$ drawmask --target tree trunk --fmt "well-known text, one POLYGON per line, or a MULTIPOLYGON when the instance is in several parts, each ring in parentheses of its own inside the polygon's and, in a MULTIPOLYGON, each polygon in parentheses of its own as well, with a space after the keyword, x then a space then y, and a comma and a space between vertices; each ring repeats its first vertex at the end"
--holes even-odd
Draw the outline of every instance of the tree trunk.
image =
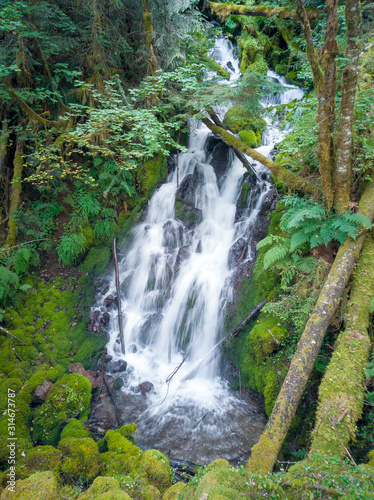
POLYGON ((208 119, 203 119, 202 122, 214 133, 220 135, 224 142, 235 150, 239 150, 265 166, 270 170, 277 180, 285 183, 287 188, 291 190, 299 190, 313 196, 318 197, 320 192, 319 187, 314 184, 299 177, 295 174, 256 151, 248 146, 242 141, 223 128, 214 124, 208 119))
POLYGON ((338 48, 336 40, 336 35, 338 27, 337 10, 338 0, 327 0, 327 21, 326 38, 319 57, 314 46, 313 37, 307 14, 304 5, 304 0, 296 0, 296 10, 301 23, 306 42, 306 54, 312 70, 313 78, 318 101, 318 150, 317 152, 323 195, 329 210, 333 204, 333 189, 332 185, 333 165, 334 152, 333 147, 333 133, 335 117, 336 68, 335 67, 335 58, 338 53, 338 48))
POLYGON ((3 166, 4 164, 7 151, 8 141, 9 137, 8 122, 4 119, 2 123, 2 131, 0 139, 0 179, 3 170, 3 166))
MULTIPOLYGON (((253 16, 268 17, 272 17, 276 16, 285 19, 299 19, 295 9, 284 7, 254 6, 228 4, 224 3, 209 2, 210 9, 215 14, 224 22, 231 14, 253 16)), ((311 9, 306 9, 306 14, 309 19, 318 19, 324 15, 323 11, 311 9)))
POLYGON ((345 15, 347 27, 347 43, 345 53, 346 65, 342 72, 342 95, 337 147, 337 159, 334 174, 335 202, 336 207, 342 211, 348 210, 350 198, 352 142, 355 98, 359 66, 361 31, 361 13, 359 0, 346 0, 345 15))
POLYGON ((315 427, 312 435, 312 442, 309 454, 332 455, 342 458, 346 455, 349 442, 355 436, 357 420, 361 417, 365 392, 365 367, 368 361, 371 344, 368 332, 370 313, 370 302, 374 295, 374 246, 373 235, 369 234, 366 238, 363 250, 354 273, 354 280, 348 305, 346 326, 345 331, 340 334, 335 344, 335 349, 319 389, 319 402, 317 411, 315 427))
POLYGON ((15 212, 19 207, 21 198, 22 186, 23 158, 23 141, 17 138, 16 146, 16 150, 13 163, 14 167, 12 183, 12 188, 10 198, 9 218, 8 231, 5 247, 10 247, 15 245, 16 241, 16 234, 17 224, 15 216, 15 212))
POLYGON ((143 23, 145 35, 146 42, 146 46, 149 53, 149 56, 147 64, 147 71, 149 76, 154 76, 159 67, 156 55, 156 50, 154 46, 154 30, 152 14, 150 9, 149 0, 142 0, 143 12, 143 23))
MULTIPOLYGON (((314 310, 307 323, 290 366, 288 373, 285 379, 266 427, 259 441, 252 449, 252 454, 247 463, 247 471, 265 473, 271 472, 296 411, 301 396, 313 367, 327 329, 335 313, 341 297, 345 289, 363 245, 366 234, 362 234, 355 240, 347 239, 340 248, 319 296, 314 310)), ((374 197, 374 182, 370 182, 365 190, 359 204, 360 212, 372 220, 374 216, 374 205, 372 201, 374 197)))

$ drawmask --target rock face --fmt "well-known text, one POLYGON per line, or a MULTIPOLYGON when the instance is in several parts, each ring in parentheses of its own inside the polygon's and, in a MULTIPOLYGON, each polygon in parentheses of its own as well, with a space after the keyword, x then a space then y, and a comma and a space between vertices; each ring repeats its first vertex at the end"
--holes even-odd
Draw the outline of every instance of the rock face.
POLYGON ((50 390, 53 385, 50 381, 44 380, 42 384, 36 387, 32 398, 32 402, 35 404, 41 404, 45 401, 50 390))
POLYGON ((217 176, 218 180, 219 181, 227 171, 227 166, 231 164, 234 154, 231 148, 225 144, 221 139, 215 145, 211 153, 211 157, 208 160, 213 167, 217 176))

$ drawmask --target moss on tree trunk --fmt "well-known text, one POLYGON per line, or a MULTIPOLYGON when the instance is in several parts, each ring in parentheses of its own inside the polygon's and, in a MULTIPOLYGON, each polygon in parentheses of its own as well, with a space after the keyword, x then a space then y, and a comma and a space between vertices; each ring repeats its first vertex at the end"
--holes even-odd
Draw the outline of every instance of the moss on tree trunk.
POLYGON ((23 157, 23 142, 17 139, 16 150, 13 163, 14 167, 13 177, 12 182, 12 188, 10 198, 9 216, 8 233, 5 246, 8 247, 14 246, 16 242, 16 236, 17 222, 15 216, 15 211, 19 208, 21 196, 22 188, 23 157))
MULTIPOLYGON (((223 21, 227 19, 231 14, 251 16, 268 17, 272 17, 276 16, 285 19, 297 19, 298 17, 295 9, 284 7, 256 6, 236 5, 223 3, 209 2, 210 9, 215 14, 223 21)), ((306 13, 309 19, 319 19, 324 13, 318 10, 312 9, 306 9, 306 13)))
MULTIPOLYGON (((285 379, 266 427, 259 441, 252 449, 252 454, 247 463, 247 471, 265 473, 271 472, 296 411, 301 396, 313 367, 327 329, 335 313, 341 297, 346 287, 364 243, 365 234, 361 234, 356 240, 347 239, 340 248, 319 296, 314 310, 307 323, 290 366, 288 373, 285 379)), ((372 220, 374 216, 374 205, 372 201, 374 197, 374 182, 371 182, 365 190, 359 204, 360 212, 372 220)))
POLYGON ((372 233, 367 237, 354 274, 354 280, 348 305, 346 326, 345 331, 340 334, 336 342, 334 352, 319 389, 319 403, 317 411, 316 422, 312 437, 310 454, 332 455, 342 457, 346 456, 348 443, 355 436, 357 420, 361 417, 365 391, 365 367, 367 363, 371 344, 368 332, 370 312, 370 302, 374 294, 374 243, 372 233))

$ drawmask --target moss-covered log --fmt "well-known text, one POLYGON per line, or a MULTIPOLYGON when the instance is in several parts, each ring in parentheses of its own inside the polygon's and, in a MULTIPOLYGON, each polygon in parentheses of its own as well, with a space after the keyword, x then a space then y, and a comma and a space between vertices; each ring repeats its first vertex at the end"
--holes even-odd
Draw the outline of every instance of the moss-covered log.
POLYGON ((208 119, 202 119, 203 123, 214 133, 220 135, 224 142, 235 150, 241 151, 268 168, 272 173, 276 177, 277 181, 284 182, 289 190, 299 190, 307 194, 319 197, 320 192, 318 186, 309 181, 303 179, 263 155, 250 147, 242 141, 226 130, 224 128, 214 124, 208 119))
POLYGON ((349 441, 355 437, 357 420, 361 417, 365 392, 365 367, 368 361, 371 344, 368 332, 370 312, 370 302, 374 294, 374 244, 373 235, 369 234, 366 239, 364 247, 354 274, 354 280, 348 305, 346 326, 345 331, 340 334, 336 342, 334 352, 319 389, 319 402, 314 430, 312 436, 310 454, 318 453, 322 456, 331 455, 343 458, 346 454, 349 441))
MULTIPOLYGON (((364 243, 365 234, 361 234, 356 240, 347 239, 340 248, 319 296, 314 310, 307 323, 290 366, 288 373, 285 379, 266 427, 259 441, 252 449, 252 454, 247 464, 247 472, 257 472, 266 473, 271 471, 294 416, 305 386, 313 367, 327 329, 335 313, 341 297, 346 287, 364 243)), ((374 216, 374 182, 370 182, 362 196, 359 206, 360 212, 372 220, 374 216)))
POLYGON ((13 163, 14 167, 12 183, 12 188, 10 198, 9 216, 8 233, 5 246, 8 247, 14 246, 16 242, 16 235, 17 223, 15 215, 16 210, 19 208, 21 198, 22 186, 23 158, 23 142, 17 138, 16 149, 13 163))
MULTIPOLYGON (((298 19, 298 17, 295 9, 284 7, 256 6, 238 5, 222 3, 209 2, 210 9, 215 14, 223 21, 227 19, 231 14, 251 16, 268 17, 278 17, 284 19, 298 19)), ((324 14, 323 11, 312 9, 306 9, 306 13, 309 19, 313 20, 321 18, 324 14)))

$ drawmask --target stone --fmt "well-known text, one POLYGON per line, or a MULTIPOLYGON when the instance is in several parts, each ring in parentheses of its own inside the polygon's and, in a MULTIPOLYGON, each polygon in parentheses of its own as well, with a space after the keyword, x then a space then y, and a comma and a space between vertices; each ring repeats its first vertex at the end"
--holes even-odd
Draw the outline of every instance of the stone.
POLYGON ((218 179, 220 179, 227 171, 228 165, 231 165, 231 161, 234 154, 230 147, 226 145, 223 141, 219 141, 215 146, 212 152, 211 157, 209 162, 214 169, 218 179))
POLYGON ((115 297, 111 294, 107 296, 104 300, 104 304, 106 307, 110 307, 113 303, 115 299, 115 297))
POLYGON ((87 379, 88 379, 91 384, 92 389, 98 388, 99 384, 99 383, 97 379, 97 372, 93 371, 86 371, 82 364, 80 363, 71 363, 67 366, 67 370, 66 368, 68 374, 73 374, 73 373, 82 375, 83 376, 87 379))
POLYGON ((104 362, 105 363, 109 363, 111 360, 112 362, 113 356, 109 355, 104 353, 102 356, 102 358, 104 362))
POLYGON ((103 326, 108 326, 108 325, 110 321, 110 314, 108 312, 104 312, 100 320, 100 321, 103 326))
POLYGON ((41 385, 37 386, 33 394, 32 401, 32 402, 36 404, 40 404, 44 402, 45 401, 50 390, 53 385, 50 381, 44 380, 41 385))
POLYGON ((147 381, 146 381, 139 384, 139 388, 144 392, 150 392, 154 387, 154 386, 151 382, 147 381))
POLYGON ((114 380, 113 384, 113 388, 116 390, 120 389, 124 384, 123 379, 119 377, 118 377, 114 380))
POLYGON ((111 362, 111 363, 109 367, 110 371, 114 373, 117 373, 126 371, 127 366, 127 362, 124 360, 117 360, 119 361, 111 362))

